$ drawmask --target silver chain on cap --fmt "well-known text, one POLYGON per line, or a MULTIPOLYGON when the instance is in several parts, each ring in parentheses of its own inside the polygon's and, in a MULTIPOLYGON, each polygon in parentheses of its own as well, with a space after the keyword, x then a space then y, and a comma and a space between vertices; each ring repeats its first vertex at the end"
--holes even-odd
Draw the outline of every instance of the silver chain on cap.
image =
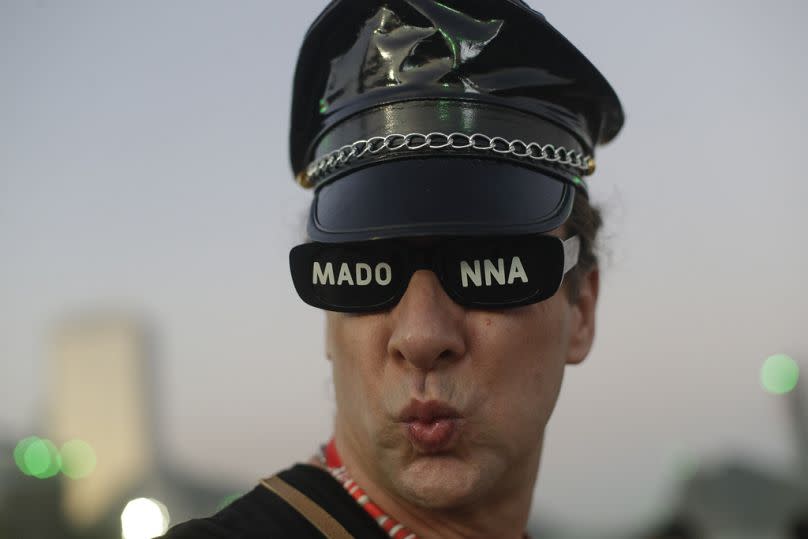
MULTIPOLYGON (((496 136, 492 137, 479 133, 468 135, 456 132, 448 134, 437 132, 426 134, 419 133, 399 134, 391 134, 384 136, 375 136, 365 140, 359 140, 330 152, 309 164, 303 173, 298 175, 298 182, 305 187, 312 187, 318 178, 368 154, 375 155, 384 152, 453 149, 471 149, 483 152, 493 152, 497 154, 553 163, 573 168, 583 175, 591 174, 595 167, 594 159, 575 150, 570 150, 562 146, 557 147, 551 144, 527 143, 519 139, 509 140, 496 136)), ((584 183, 577 177, 579 183, 584 183)))

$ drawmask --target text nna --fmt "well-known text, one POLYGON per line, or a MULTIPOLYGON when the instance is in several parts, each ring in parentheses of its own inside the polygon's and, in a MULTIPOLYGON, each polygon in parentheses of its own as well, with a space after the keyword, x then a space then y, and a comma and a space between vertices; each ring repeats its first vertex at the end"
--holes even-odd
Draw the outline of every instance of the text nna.
POLYGON ((489 259, 478 260, 473 260, 471 265, 466 260, 460 262, 461 285, 465 288, 469 286, 469 280, 475 287, 486 286, 490 286, 494 283, 501 285, 512 284, 518 279, 524 283, 529 281, 522 263, 518 256, 514 256, 511 261, 506 273, 505 259, 499 257, 496 261, 496 265, 489 259))

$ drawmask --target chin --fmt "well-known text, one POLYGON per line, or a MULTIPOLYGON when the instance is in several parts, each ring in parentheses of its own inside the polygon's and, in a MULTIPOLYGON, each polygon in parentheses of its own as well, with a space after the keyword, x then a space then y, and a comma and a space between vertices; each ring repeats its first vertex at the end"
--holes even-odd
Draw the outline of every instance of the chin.
POLYGON ((478 498, 486 491, 480 467, 463 461, 452 455, 432 455, 420 457, 405 466, 398 475, 398 485, 402 495, 412 503, 422 507, 436 509, 448 509, 466 505, 478 498))

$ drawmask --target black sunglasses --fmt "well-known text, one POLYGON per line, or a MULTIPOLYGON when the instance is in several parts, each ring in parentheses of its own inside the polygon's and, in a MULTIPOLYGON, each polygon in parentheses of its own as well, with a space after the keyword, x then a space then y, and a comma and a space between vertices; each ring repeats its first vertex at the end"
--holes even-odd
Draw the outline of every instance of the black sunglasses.
POLYGON ((373 312, 391 308, 403 297, 413 273, 420 269, 431 269, 437 276, 447 294, 459 305, 471 308, 491 309, 513 307, 539 302, 553 296, 559 289, 564 276, 578 261, 580 242, 577 235, 562 241, 559 237, 544 235, 441 239, 423 248, 405 240, 374 240, 358 243, 327 244, 313 242, 296 246, 290 250, 290 266, 295 288, 303 301, 321 309, 343 312, 373 312))

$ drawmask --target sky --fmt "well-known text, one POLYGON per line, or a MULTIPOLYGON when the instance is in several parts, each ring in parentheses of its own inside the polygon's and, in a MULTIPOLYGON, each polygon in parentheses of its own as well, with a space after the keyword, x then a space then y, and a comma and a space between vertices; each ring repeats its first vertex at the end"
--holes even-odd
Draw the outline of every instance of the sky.
MULTIPOLYGON (((55 324, 77 314, 102 310, 130 312, 149 321, 156 335, 160 440, 175 466, 203 478, 248 486, 258 478, 306 457, 329 436, 333 408, 328 366, 323 353, 323 315, 297 299, 288 273, 287 250, 301 241, 310 194, 295 185, 287 156, 288 112, 295 57, 305 31, 324 2, 209 2, 0 1, 0 438, 19 439, 40 429, 49 385, 47 338, 55 324)), ((740 458, 787 477, 795 457, 784 397, 763 391, 759 372, 767 356, 789 353, 808 374, 808 306, 805 202, 808 192, 802 165, 808 136, 808 80, 804 66, 808 5, 797 1, 530 1, 587 56, 614 86, 627 112, 623 133, 598 152, 598 171, 589 181, 593 199, 604 211, 602 284, 595 346, 584 364, 569 368, 549 430, 533 507, 540 513, 593 526, 622 526, 653 520, 667 508, 684 471, 740 458)))

